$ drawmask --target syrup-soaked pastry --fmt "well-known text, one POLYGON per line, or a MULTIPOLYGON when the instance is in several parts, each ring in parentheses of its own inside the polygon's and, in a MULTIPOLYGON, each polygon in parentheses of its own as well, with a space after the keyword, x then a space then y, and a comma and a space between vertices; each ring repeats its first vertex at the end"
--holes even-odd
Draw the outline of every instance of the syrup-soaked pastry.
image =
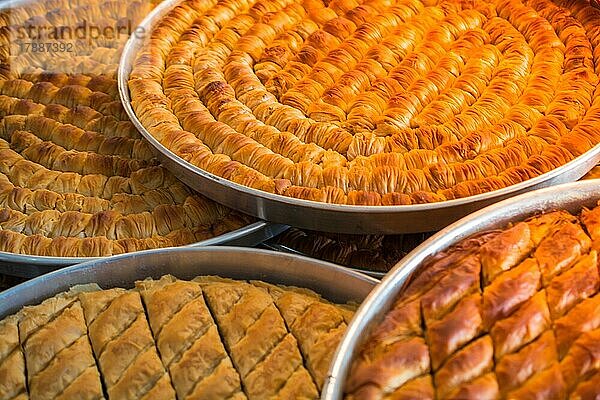
POLYGON ((202 284, 206 301, 218 324, 226 347, 239 374, 247 395, 249 399, 272 398, 318 398, 318 390, 311 376, 304 365, 297 338, 288 330, 284 318, 267 290, 250 284, 243 284, 233 281, 201 278, 196 280, 202 284))
POLYGON ((34 306, 27 307, 0 321, 0 398, 5 399, 234 399, 317 399, 334 352, 356 308, 356 304, 333 304, 308 289, 275 285, 259 281, 240 281, 205 275, 188 282, 166 274, 162 278, 137 281, 133 289, 112 288, 103 290, 96 285, 80 285, 34 306))
POLYGON ((327 375, 333 354, 329 349, 336 348, 345 332, 348 321, 348 313, 336 306, 323 302, 311 292, 299 289, 279 287, 262 283, 255 283, 256 285, 266 288, 274 299, 276 305, 293 335, 297 338, 299 346, 308 370, 311 374, 320 391, 327 375))
POLYGON ((564 399, 597 398, 600 394, 598 379, 600 372, 600 277, 596 243, 600 234, 600 205, 574 216, 566 211, 557 211, 535 216, 502 229, 466 239, 426 261, 395 301, 391 309, 375 327, 353 361, 345 389, 346 399, 436 398, 441 399, 564 399))
POLYGON ((286 0, 213 2, 186 0, 170 11, 157 25, 137 54, 129 80, 133 108, 142 124, 158 141, 191 164, 236 183, 277 194, 314 201, 358 205, 400 205, 436 202, 489 192, 522 182, 564 165, 599 143, 600 104, 598 88, 600 67, 600 10, 588 0, 432 0, 300 1, 286 0))
MULTIPOLYGON (((61 257, 98 257, 154 248, 184 245, 213 237, 248 224, 251 220, 196 194, 159 165, 153 155, 151 147, 140 135, 126 116, 118 95, 116 73, 119 55, 128 35, 99 42, 97 47, 75 45, 77 51, 48 58, 41 53, 32 59, 22 52, 13 50, 8 56, 0 59, 0 70, 9 72, 0 75, 0 251, 22 254, 61 257)), ((31 24, 35 27, 75 26, 82 20, 99 26, 118 27, 128 20, 134 27, 151 10, 153 3, 138 0, 77 2, 57 0, 50 3, 35 3, 14 7, 7 15, 7 29, 31 24)), ((0 36, 0 42, 10 48, 12 36, 0 36)))
POLYGON ((168 369, 179 399, 219 399, 226 398, 241 399, 246 398, 242 391, 239 377, 221 341, 217 326, 205 302, 201 287, 198 283, 178 280, 171 276, 164 276, 159 281, 145 280, 137 283, 136 286, 141 293, 155 340, 163 363, 168 369))
POLYGON ((596 179, 600 178, 600 166, 596 166, 586 174, 582 179, 596 179))
POLYGON ((142 304, 140 294, 119 289, 112 289, 81 294, 80 298, 86 321, 89 338, 94 351, 108 396, 112 399, 175 399, 175 392, 172 387, 170 377, 160 360, 142 304))

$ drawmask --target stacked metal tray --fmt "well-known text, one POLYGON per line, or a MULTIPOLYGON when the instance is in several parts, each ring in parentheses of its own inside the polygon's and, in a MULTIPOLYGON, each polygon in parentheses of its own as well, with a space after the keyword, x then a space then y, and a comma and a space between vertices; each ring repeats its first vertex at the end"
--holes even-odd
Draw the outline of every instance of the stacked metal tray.
MULTIPOLYGON (((32 278, 66 266, 73 265, 100 259, 93 257, 59 257, 37 256, 0 252, 0 274, 24 278, 32 278)), ((259 221, 233 231, 199 242, 182 247, 189 248, 221 245, 226 246, 240 246, 253 247, 279 234, 288 229, 288 226, 261 221, 259 221)))
MULTIPOLYGON (((0 251, 0 289, 12 284, 15 280, 3 277, 4 276, 30 278, 46 273, 59 268, 93 260, 93 257, 56 257, 27 255, 0 251)), ((264 221, 257 221, 218 236, 189 245, 189 247, 200 247, 214 245, 245 246, 253 247, 283 232, 288 226, 264 221)), ((44 12, 57 6, 53 3, 46 4, 38 0, 13 0, 6 2, 0 2, 0 11, 4 12, 7 19, 1 24, 10 24, 23 12, 22 7, 27 6, 36 7, 44 12), (10 13, 14 11, 14 18, 10 13)), ((84 8, 89 8, 84 2, 70 4, 74 8, 80 6, 84 8)), ((85 104, 71 104, 76 109, 85 109, 85 104)), ((63 10, 67 16, 72 14, 73 10, 63 10)), ((52 78, 52 71, 48 71, 46 79, 52 78)), ((115 10, 110 10, 111 18, 114 17, 115 10)), ((116 64, 111 73, 116 74, 116 64)), ((7 115, 1 114, 0 122, 7 115)), ((15 111, 14 116, 24 111, 15 111)), ((136 21, 134 17, 123 15, 136 21)), ((116 85, 113 90, 116 95, 116 85)), ((35 21, 33 25, 41 23, 35 21)), ((118 105, 118 96, 115 101, 118 105)), ((5 39, 12 37, 8 35, 5 39)), ((8 33, 12 29, 7 29, 8 33)), ((3 64, 7 61, 3 60, 3 64)))

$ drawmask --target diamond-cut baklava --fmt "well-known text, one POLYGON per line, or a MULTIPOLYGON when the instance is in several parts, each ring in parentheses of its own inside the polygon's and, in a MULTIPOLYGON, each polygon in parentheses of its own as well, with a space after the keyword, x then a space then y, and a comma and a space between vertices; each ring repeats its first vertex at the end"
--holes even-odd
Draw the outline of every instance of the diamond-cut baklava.
POLYGON ((314 201, 356 205, 394 205, 435 202, 470 196, 499 189, 533 178, 569 162, 600 142, 600 96, 597 88, 600 69, 600 10, 585 0, 331 0, 307 0, 223 1, 185 0, 162 19, 138 54, 128 81, 134 110, 145 128, 167 148, 190 163, 230 181, 277 194, 314 201))
POLYGON ((158 164, 150 148, 127 118, 118 97, 116 72, 120 49, 127 37, 92 48, 74 46, 79 52, 51 54, 14 49, 14 42, 23 32, 62 27, 73 29, 84 22, 102 27, 129 22, 135 25, 151 8, 150 4, 138 1, 92 1, 78 2, 57 0, 51 2, 29 3, 0 11, 0 179, 0 251, 34 255, 69 257, 102 256, 152 248, 182 245, 206 239, 248 224, 249 219, 195 194, 158 164))
POLYGON ((600 206, 584 211, 577 217, 565 211, 550 212, 499 230, 478 234, 436 255, 421 266, 389 311, 366 338, 353 364, 345 388, 348 399, 595 399, 600 396, 600 278, 597 252, 600 248, 600 206))
POLYGON ((0 398, 61 399, 199 399, 205 400, 238 399, 317 399, 334 352, 354 311, 354 305, 334 305, 310 290, 278 286, 258 281, 247 282, 213 277, 199 277, 192 281, 179 280, 169 275, 157 280, 138 281, 132 291, 118 288, 103 290, 94 285, 80 286, 47 300, 39 305, 28 307, 0 322, 0 398))

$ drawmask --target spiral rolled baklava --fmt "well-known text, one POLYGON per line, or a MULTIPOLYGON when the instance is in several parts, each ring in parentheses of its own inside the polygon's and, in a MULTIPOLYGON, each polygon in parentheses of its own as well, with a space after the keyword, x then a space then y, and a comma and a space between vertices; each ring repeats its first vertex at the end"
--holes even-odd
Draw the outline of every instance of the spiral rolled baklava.
POLYGON ((46 300, 42 304, 26 307, 19 312, 0 321, 0 398, 19 399, 177 399, 317 399, 334 352, 354 312, 354 305, 334 305, 308 289, 278 286, 258 281, 251 282, 204 276, 191 281, 178 280, 171 275, 155 280, 138 281, 134 290, 116 288, 103 290, 95 285, 84 285, 46 300))
POLYGON ((597 399, 600 395, 600 280, 597 251, 600 247, 600 205, 576 216, 565 211, 555 211, 512 224, 504 229, 477 234, 425 261, 379 323, 375 325, 354 359, 345 388, 347 399, 597 399))
POLYGON ((248 224, 249 219, 194 193, 157 163, 150 148, 128 119, 118 97, 116 73, 120 50, 128 36, 92 48, 76 45, 73 53, 49 54, 18 52, 12 47, 22 27, 75 27, 83 21, 103 27, 127 22, 135 24, 151 9, 151 4, 138 1, 86 1, 78 2, 58 0, 50 2, 35 2, 0 11, 0 60, 0 251, 33 255, 71 257, 104 256, 139 250, 188 244, 212 237, 248 224))
POLYGON ((161 20, 137 55, 129 80, 133 108, 145 128, 168 149, 195 166, 234 182, 265 191, 313 201, 355 205, 392 205, 435 202, 474 195, 510 186, 562 166, 600 142, 600 99, 598 85, 600 57, 600 10, 585 0, 352 0, 312 1, 276 0, 185 0, 161 20))

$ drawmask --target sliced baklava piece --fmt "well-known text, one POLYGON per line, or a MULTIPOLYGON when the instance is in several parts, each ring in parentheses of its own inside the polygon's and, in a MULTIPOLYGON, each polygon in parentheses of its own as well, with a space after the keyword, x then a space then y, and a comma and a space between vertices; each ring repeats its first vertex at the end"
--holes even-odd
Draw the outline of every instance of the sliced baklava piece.
POLYGON ((171 384, 171 380, 160 359, 146 316, 139 292, 114 289, 83 293, 79 295, 85 316, 85 322, 89 331, 89 341, 93 348, 108 396, 112 399, 176 399, 175 392, 171 384))
POLYGON ((266 289, 272 297, 288 328, 297 340, 307 368, 320 390, 325 380, 333 354, 331 350, 337 347, 347 327, 346 318, 351 317, 352 311, 323 301, 317 294, 308 290, 289 287, 281 287, 260 282, 251 282, 256 286, 266 289))
POLYGON ((519 399, 539 398, 558 399, 594 398, 600 394, 600 390, 595 383, 600 370, 598 341, 600 337, 600 279, 597 252, 592 240, 597 240, 596 217, 600 211, 599 206, 575 216, 565 211, 550 212, 511 225, 492 235, 478 234, 479 242, 475 247, 466 245, 472 238, 463 241, 424 263, 390 310, 374 328, 354 361, 345 389, 348 398, 359 399, 404 398, 400 393, 419 393, 419 397, 445 399, 469 399, 496 398, 519 399), (468 257, 458 256, 468 248, 468 257), (438 267, 445 258, 445 268, 438 267))
POLYGON ((245 399, 238 374, 234 368, 221 340, 217 326, 206 305, 200 284, 196 282, 178 280, 172 276, 165 276, 158 280, 144 280, 136 283, 136 288, 140 291, 156 343, 163 363, 169 371, 178 399, 245 399))
POLYGON ((24 308, 19 320, 19 336, 26 362, 28 390, 30 399, 103 399, 104 396, 98 368, 87 334, 87 328, 81 304, 76 297, 62 294, 46 300, 40 305, 24 308))
POLYGON ((316 399, 319 395, 314 381, 304 365, 298 342, 288 330, 284 319, 267 290, 255 286, 244 282, 205 277, 196 279, 202 286, 206 302, 218 325, 227 350, 241 378, 246 395, 251 399, 280 398, 311 398, 316 399))
POLYGON ((0 399, 10 399, 23 400, 28 399, 25 370, 25 361, 19 338, 18 321, 18 316, 14 315, 0 321, 0 399))

